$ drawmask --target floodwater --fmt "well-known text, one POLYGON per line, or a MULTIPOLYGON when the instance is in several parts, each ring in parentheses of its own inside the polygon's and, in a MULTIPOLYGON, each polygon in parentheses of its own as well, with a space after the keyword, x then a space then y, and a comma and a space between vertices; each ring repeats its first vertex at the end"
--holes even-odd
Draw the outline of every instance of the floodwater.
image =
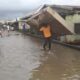
POLYGON ((22 35, 21 33, 15 32, 10 32, 9 35, 5 35, 1 38, 0 36, 0 80, 80 80, 80 51, 57 44, 53 43, 52 47, 52 51, 48 52, 49 51, 43 51, 40 49, 42 45, 41 43, 42 43, 39 39, 28 36, 22 35))

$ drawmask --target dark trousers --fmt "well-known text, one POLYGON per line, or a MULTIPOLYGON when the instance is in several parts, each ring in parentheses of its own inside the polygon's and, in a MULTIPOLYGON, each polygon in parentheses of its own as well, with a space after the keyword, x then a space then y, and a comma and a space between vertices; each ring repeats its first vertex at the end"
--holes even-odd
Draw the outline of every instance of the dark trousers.
POLYGON ((45 50, 47 45, 49 50, 51 49, 51 37, 47 37, 49 38, 44 38, 44 42, 43 47, 45 50))
POLYGON ((2 33, 0 33, 1 38, 2 37, 2 33))

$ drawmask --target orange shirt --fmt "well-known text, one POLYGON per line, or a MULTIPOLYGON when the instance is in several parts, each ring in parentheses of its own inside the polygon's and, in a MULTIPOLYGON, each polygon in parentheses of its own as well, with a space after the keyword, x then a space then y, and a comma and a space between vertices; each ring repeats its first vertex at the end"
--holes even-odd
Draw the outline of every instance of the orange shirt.
POLYGON ((39 30, 43 32, 44 37, 47 37, 45 38, 50 37, 51 37, 50 26, 44 27, 44 26, 39 30))

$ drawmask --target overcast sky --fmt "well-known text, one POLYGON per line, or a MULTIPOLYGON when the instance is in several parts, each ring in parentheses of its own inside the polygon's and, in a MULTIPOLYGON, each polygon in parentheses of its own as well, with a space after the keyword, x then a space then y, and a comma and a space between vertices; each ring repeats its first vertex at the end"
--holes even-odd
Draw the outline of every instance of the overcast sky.
POLYGON ((17 17, 17 16, 21 16, 24 14, 21 12, 26 12, 27 11, 28 12, 37 8, 41 5, 46 4, 54 4, 58 5, 56 4, 61 5, 73 5, 80 6, 80 0, 0 0, 0 18, 4 18, 9 16, 10 18, 13 13, 13 17, 14 16, 17 17), (10 13, 10 11, 11 11, 11 12, 10 13), (13 11, 14 11, 15 12, 13 12, 13 11), (5 13, 6 13, 6 14, 5 15, 5 13), (11 15, 10 16, 10 14, 11 14, 11 15), (18 14, 19 14, 20 15, 18 15, 18 14))

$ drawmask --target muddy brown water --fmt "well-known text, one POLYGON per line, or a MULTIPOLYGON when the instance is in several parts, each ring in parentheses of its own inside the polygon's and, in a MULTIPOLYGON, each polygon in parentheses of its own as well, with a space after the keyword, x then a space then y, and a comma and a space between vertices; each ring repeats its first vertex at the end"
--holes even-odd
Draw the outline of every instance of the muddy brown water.
POLYGON ((0 80, 80 80, 80 51, 78 50, 77 50, 63 46, 62 46, 58 44, 54 44, 52 45, 52 49, 49 53, 49 51, 42 51, 40 48, 42 47, 42 43, 39 39, 27 36, 25 36, 20 33, 15 32, 11 32, 9 36, 5 36, 2 38, 0 38, 0 80))

